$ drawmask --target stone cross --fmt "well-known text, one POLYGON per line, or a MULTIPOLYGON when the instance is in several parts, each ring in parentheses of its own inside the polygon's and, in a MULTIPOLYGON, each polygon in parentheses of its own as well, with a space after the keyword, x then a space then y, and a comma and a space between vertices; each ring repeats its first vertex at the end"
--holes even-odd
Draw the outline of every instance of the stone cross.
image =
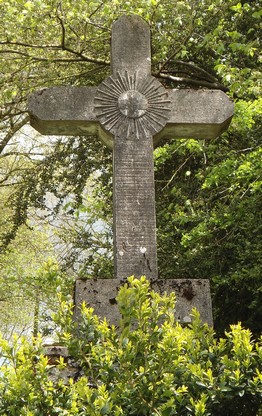
POLYGON ((99 137, 113 149, 113 190, 115 279, 110 280, 100 279, 96 281, 77 281, 75 302, 79 305, 84 300, 93 306, 97 314, 108 317, 113 323, 117 323, 117 315, 115 297, 122 279, 132 275, 138 276, 145 275, 150 278, 154 289, 160 291, 175 291, 178 299, 178 318, 186 322, 193 305, 199 309, 203 320, 212 325, 212 313, 209 282, 203 280, 191 281, 183 279, 170 279, 166 281, 157 278, 156 230, 153 149, 160 139, 189 137, 200 138, 215 138, 228 128, 233 112, 233 104, 222 91, 214 90, 165 89, 159 81, 151 75, 150 29, 148 25, 140 17, 133 15, 124 15, 113 24, 112 31, 111 58, 111 75, 97 87, 53 87, 40 90, 31 95, 28 105, 31 123, 40 133, 48 135, 94 135, 99 137))
POLYGON ((28 107, 32 126, 42 134, 53 135, 97 135, 113 149, 113 188, 115 277, 124 279, 130 275, 145 275, 149 278, 157 278, 156 229, 153 153, 154 144, 161 138, 187 137, 202 138, 216 137, 228 127, 233 113, 233 105, 223 92, 217 91, 165 89, 156 78, 151 76, 150 27, 140 17, 124 15, 113 24, 112 31, 111 62, 112 74, 99 87, 55 87, 43 89, 30 96, 28 107))

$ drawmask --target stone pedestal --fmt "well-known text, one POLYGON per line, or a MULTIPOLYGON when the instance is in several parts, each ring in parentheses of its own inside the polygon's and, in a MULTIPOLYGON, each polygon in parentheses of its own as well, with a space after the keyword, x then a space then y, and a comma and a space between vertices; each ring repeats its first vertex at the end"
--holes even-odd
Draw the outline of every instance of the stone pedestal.
MULTIPOLYGON (((212 310, 209 281, 206 279, 158 279, 150 283, 153 290, 161 294, 175 292, 176 296, 176 308, 175 315, 180 323, 190 323, 192 308, 196 308, 200 312, 201 320, 211 326, 213 325, 212 310)), ((77 280, 75 290, 75 305, 79 306, 84 302, 94 309, 95 314, 102 318, 106 318, 111 324, 118 325, 121 318, 118 309, 116 299, 119 289, 123 283, 118 279, 100 279, 96 280, 77 280)), ((77 321, 80 317, 79 307, 75 307, 75 318, 77 321)))

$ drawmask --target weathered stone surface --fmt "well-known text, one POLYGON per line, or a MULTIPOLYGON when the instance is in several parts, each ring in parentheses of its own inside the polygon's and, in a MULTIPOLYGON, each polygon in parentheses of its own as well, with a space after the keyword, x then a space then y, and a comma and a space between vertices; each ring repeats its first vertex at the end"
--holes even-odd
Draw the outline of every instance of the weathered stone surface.
POLYGON ((104 129, 115 135, 113 145, 114 153, 113 207, 114 211, 114 244, 115 278, 126 278, 131 275, 140 276, 144 274, 153 279, 157 277, 156 228, 153 154, 153 133, 159 131, 165 126, 169 111, 166 100, 166 92, 159 82, 150 76, 151 68, 150 33, 148 25, 139 16, 123 16, 114 23, 112 30, 111 63, 112 75, 99 86, 95 100, 95 107, 97 116, 104 129))
POLYGON ((30 124, 42 134, 70 135, 96 134, 98 125, 94 112, 93 105, 94 97, 96 93, 96 88, 77 87, 50 87, 37 91, 30 95, 28 102, 28 109, 30 116, 30 124), (83 126, 87 130, 81 130, 83 126))
MULTIPOLYGON (((157 279, 151 283, 152 289, 161 294, 175 292, 176 296, 176 306, 175 317, 182 323, 189 323, 191 319, 190 316, 192 308, 196 308, 200 313, 202 321, 208 323, 211 327, 213 323, 212 314, 212 310, 209 281, 206 279, 157 279)), ((108 321, 112 324, 118 325, 120 318, 116 301, 116 297, 122 284, 119 279, 99 279, 97 280, 77 280, 75 291, 75 305, 79 306, 84 302, 88 305, 93 308, 95 313, 102 318, 106 317, 108 321)), ((79 319, 79 308, 76 306, 75 313, 75 319, 79 319)))
POLYGON ((50 367, 48 372, 50 380, 54 382, 58 382, 62 379, 65 384, 69 384, 71 378, 76 379, 81 375, 83 375, 81 369, 79 365, 69 354, 68 348, 64 346, 56 345, 45 345, 44 348, 44 354, 48 359, 48 363, 50 367), (59 363, 62 358, 66 365, 62 370, 59 366, 59 363))
POLYGON ((94 135, 100 137, 108 146, 112 146, 113 141, 113 137, 110 133, 103 130, 95 114, 94 99, 97 91, 96 87, 62 87, 55 87, 45 88, 30 95, 28 102, 28 110, 30 117, 30 123, 36 130, 45 135, 69 135, 73 136, 94 135))
POLYGON ((155 144, 161 138, 190 137, 202 139, 209 139, 218 137, 224 131, 228 128, 234 113, 234 105, 224 92, 217 90, 196 90, 184 89, 182 90, 174 89, 168 91, 168 98, 171 103, 170 117, 164 129, 154 137, 155 144))
POLYGON ((115 274, 117 278, 126 278, 131 275, 140 276, 145 274, 149 278, 157 278, 156 235, 155 201, 154 182, 153 149, 152 138, 138 140, 129 138, 128 142, 125 138, 118 137, 115 143, 114 164, 113 200, 114 213, 115 217, 114 222, 114 228, 115 242, 114 246, 115 274))
MULTIPOLYGON (((51 135, 95 135, 100 137, 109 147, 113 148, 114 140, 112 134, 102 128, 99 122, 99 116, 96 111, 94 99, 97 93, 97 88, 81 87, 54 87, 38 91, 31 95, 28 102, 28 109, 30 116, 31 125, 42 134, 51 135)), ((154 141, 155 145, 162 138, 168 139, 177 137, 214 138, 218 136, 227 129, 233 116, 234 108, 233 102, 221 91, 215 90, 191 90, 187 89, 183 90, 174 89, 172 90, 166 90, 167 96, 171 103, 171 108, 170 115, 163 130, 159 133, 154 133, 154 141)))
POLYGON ((150 29, 148 25, 141 17, 134 15, 127 16, 123 15, 118 20, 113 23, 112 29, 111 52, 111 66, 112 74, 116 76, 118 72, 123 72, 127 70, 132 74, 133 73, 138 72, 138 76, 144 77, 147 75, 151 74, 151 56, 150 33, 150 29))

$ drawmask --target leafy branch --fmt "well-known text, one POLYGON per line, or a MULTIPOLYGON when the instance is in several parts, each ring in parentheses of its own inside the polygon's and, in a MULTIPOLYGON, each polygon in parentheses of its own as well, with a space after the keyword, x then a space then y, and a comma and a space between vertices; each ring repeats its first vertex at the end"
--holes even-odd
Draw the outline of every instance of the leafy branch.
MULTIPOLYGON (((110 62, 103 60, 87 57, 81 52, 79 52, 73 49, 68 47, 66 44, 66 30, 63 19, 61 17, 58 12, 58 8, 57 10, 56 17, 59 22, 61 29, 61 49, 70 53, 71 54, 76 55, 80 60, 101 65, 110 65, 110 62)), ((61 4, 60 2, 60 6, 61 8, 61 4)))

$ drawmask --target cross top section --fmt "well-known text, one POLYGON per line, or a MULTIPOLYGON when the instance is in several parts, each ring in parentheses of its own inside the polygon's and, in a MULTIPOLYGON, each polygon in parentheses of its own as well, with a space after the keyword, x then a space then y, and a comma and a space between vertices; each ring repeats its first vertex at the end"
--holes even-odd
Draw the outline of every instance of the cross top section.
POLYGON ((126 70, 133 74, 137 72, 139 79, 151 74, 151 60, 150 29, 147 23, 140 17, 136 15, 123 15, 112 24, 111 45, 111 66, 112 76, 116 76, 118 73, 122 74, 126 72, 126 70))
POLYGON ((98 118, 102 126, 108 131, 114 135, 120 135, 124 134, 128 136, 134 134, 138 137, 142 135, 149 136, 153 135, 162 130, 169 118, 170 106, 170 102, 167 92, 159 82, 151 75, 151 62, 150 33, 148 25, 139 17, 134 15, 130 16, 124 15, 113 24, 112 31, 111 60, 112 76, 103 82, 98 89, 95 104, 95 110, 98 118))

